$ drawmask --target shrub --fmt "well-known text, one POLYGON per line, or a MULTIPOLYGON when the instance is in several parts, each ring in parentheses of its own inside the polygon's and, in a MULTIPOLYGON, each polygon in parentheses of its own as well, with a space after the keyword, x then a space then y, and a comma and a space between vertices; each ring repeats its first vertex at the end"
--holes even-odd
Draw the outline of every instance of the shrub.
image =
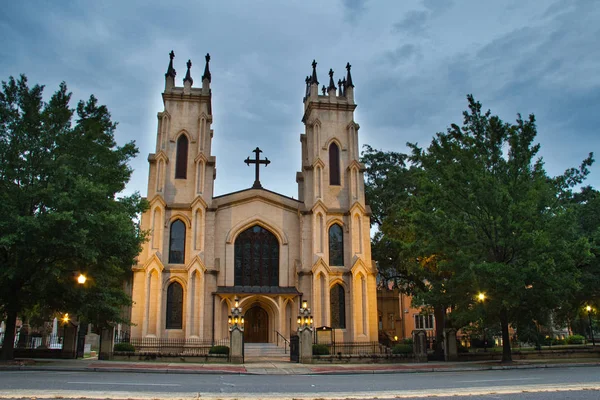
POLYGON ((115 343, 113 350, 116 352, 135 352, 135 347, 130 343, 117 343, 116 345, 115 343))
POLYGON ((312 349, 312 354, 315 355, 330 355, 329 347, 327 345, 323 344, 313 344, 312 349))
POLYGON ((218 354, 229 355, 229 347, 227 346, 222 345, 218 345, 216 346, 212 346, 209 350, 209 354, 218 354))
POLYGON ((583 344, 585 340, 584 336, 578 335, 572 335, 566 338, 566 343, 569 344, 583 344))
POLYGON ((407 345, 411 345, 412 347, 413 343, 413 339, 411 338, 405 338, 404 340, 403 338, 403 343, 407 345))
POLYGON ((396 344, 392 349, 392 354, 411 354, 413 351, 413 346, 409 344, 396 344))
POLYGON ((457 342, 457 352, 462 354, 470 352, 469 351, 469 349, 465 346, 464 346, 459 342, 457 342))

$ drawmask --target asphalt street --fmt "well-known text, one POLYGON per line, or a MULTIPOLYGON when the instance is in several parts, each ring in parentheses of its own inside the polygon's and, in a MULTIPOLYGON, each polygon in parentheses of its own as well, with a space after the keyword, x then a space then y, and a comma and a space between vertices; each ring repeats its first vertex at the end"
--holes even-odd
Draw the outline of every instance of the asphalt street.
POLYGON ((561 398, 588 399, 600 399, 600 367, 565 367, 565 368, 423 373, 309 376, 305 375, 287 375, 283 376, 255 375, 160 374, 91 372, 28 371, 3 371, 0 375, 0 397, 75 397, 98 398, 173 398, 177 397, 226 398, 270 397, 279 398, 392 398, 431 395, 441 396, 474 395, 478 398, 523 399, 557 399, 561 398), (503 397, 478 397, 490 394, 503 397), (536 393, 545 395, 536 397, 536 393))

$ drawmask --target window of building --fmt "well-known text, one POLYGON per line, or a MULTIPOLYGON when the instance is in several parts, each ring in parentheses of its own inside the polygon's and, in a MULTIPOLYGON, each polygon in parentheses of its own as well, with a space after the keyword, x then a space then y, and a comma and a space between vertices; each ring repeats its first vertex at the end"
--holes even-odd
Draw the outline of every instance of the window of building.
POLYGON ((331 143, 329 150, 329 156, 330 178, 330 185, 341 185, 340 174, 340 167, 339 152, 339 148, 336 143, 331 143))
POLYGON ((166 329, 182 329, 183 313, 183 290, 181 285, 177 282, 173 282, 168 286, 167 291, 167 299, 166 322, 166 329))
POLYGON ((234 284, 244 286, 279 286, 279 243, 275 235, 266 229, 258 225, 256 225, 242 232, 237 238, 235 242, 234 253, 234 284))
POLYGON ((170 233, 169 254, 169 263, 178 264, 184 264, 185 245, 185 241, 186 231, 185 224, 179 219, 174 221, 171 225, 170 233))
POLYGON ((343 266, 344 264, 343 234, 342 227, 338 224, 333 224, 329 229, 329 266, 343 266))
POLYGON ((345 303, 345 291, 342 285, 336 284, 331 288, 330 293, 331 328, 346 329, 345 303))
POLYGON ((181 134, 177 141, 177 149, 175 171, 175 179, 187 179, 188 148, 188 140, 186 135, 181 134))
POLYGON ((434 329, 434 317, 432 314, 424 315, 420 314, 416 314, 415 316, 414 314, 415 324, 415 329, 424 329, 429 330, 434 329))

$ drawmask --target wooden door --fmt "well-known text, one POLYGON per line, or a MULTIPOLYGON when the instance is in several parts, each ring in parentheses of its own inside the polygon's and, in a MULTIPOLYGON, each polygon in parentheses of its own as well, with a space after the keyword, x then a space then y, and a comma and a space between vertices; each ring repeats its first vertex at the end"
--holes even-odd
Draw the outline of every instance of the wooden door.
POLYGON ((244 340, 248 343, 268 343, 268 316, 265 310, 260 307, 256 306, 249 309, 245 314, 244 340))

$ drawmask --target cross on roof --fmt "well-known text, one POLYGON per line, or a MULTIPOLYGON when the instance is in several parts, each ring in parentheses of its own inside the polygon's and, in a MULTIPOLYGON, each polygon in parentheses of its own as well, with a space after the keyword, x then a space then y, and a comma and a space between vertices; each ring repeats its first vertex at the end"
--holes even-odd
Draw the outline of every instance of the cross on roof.
POLYGON ((262 188, 262 186, 259 179, 259 166, 260 164, 264 164, 266 168, 266 166, 271 163, 270 162, 266 156, 264 160, 260 160, 260 155, 259 155, 262 151, 258 147, 253 151, 255 154, 255 158, 256 159, 252 160, 248 157, 247 158, 244 162, 249 166, 251 164, 255 164, 255 180, 253 185, 252 188, 262 188))

